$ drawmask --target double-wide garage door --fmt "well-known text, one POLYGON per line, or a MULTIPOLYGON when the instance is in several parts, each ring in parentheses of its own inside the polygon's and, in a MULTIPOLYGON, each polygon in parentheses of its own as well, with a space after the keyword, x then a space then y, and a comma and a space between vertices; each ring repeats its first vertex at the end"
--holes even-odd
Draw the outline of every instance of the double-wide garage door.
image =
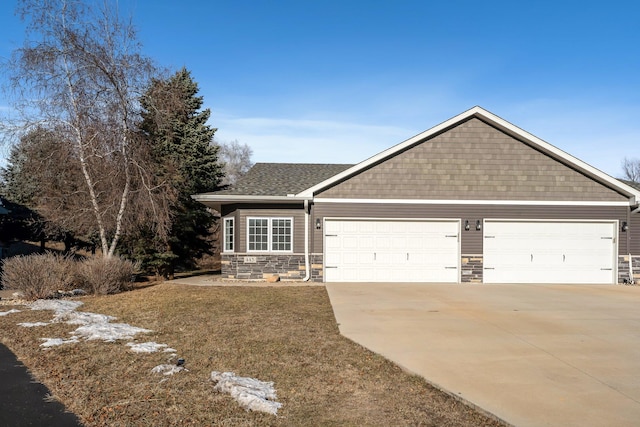
POLYGON ((460 246, 460 222, 456 220, 367 220, 327 219, 324 226, 325 236, 325 282, 451 282, 455 283, 459 281, 460 246))
POLYGON ((484 249, 484 267, 483 282, 488 283, 566 283, 609 284, 616 283, 617 241, 617 221, 592 222, 588 221, 529 221, 485 220, 483 245, 484 249))
MULTIPOLYGON (((500 220, 486 219, 484 223, 482 237, 483 283, 574 283, 611 284, 617 282, 617 221, 560 221, 500 220)), ((460 279, 460 220, 371 220, 325 219, 325 252, 325 282, 444 282, 457 283, 460 279)))

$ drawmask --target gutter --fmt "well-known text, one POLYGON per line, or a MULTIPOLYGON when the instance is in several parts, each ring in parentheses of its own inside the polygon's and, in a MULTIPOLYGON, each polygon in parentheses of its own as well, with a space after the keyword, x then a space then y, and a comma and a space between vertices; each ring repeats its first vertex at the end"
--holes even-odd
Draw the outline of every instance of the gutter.
POLYGON ((226 195, 204 194, 196 194, 191 196, 191 198, 201 203, 208 202, 212 202, 223 203, 221 202, 238 203, 244 202, 253 203, 261 203, 284 202, 298 202, 312 200, 314 197, 308 197, 292 195, 282 196, 272 196, 250 195, 226 195))

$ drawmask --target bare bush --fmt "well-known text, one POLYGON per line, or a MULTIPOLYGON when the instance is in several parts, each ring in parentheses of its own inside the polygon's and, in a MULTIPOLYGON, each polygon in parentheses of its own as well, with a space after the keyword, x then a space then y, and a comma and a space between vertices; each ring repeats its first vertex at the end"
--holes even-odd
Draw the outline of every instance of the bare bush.
POLYGON ((117 257, 105 258, 97 257, 93 257, 77 263, 76 274, 77 285, 87 291, 97 295, 113 294, 132 289, 134 275, 138 272, 139 266, 130 261, 117 257))
POLYGON ((34 300, 40 298, 49 298, 55 295, 56 291, 61 290, 67 291, 73 288, 74 268, 74 261, 69 257, 53 253, 46 253, 8 258, 2 262, 2 274, 1 281, 3 288, 22 292, 26 299, 34 300))

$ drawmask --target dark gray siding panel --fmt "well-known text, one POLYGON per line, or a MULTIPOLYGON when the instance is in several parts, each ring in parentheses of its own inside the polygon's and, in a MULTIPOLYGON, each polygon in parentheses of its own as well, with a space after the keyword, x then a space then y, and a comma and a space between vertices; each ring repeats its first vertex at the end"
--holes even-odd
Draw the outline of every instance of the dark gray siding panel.
POLYGON ((629 251, 624 253, 630 253, 635 255, 640 254, 640 213, 635 214, 630 214, 629 219, 629 251))
MULTIPOLYGON (((475 231, 476 220, 492 219, 542 219, 611 220, 626 221, 629 208, 622 206, 618 207, 602 206, 589 207, 581 206, 525 206, 503 205, 446 205, 414 204, 318 203, 313 206, 312 215, 312 224, 315 224, 315 219, 329 217, 360 218, 431 218, 460 219, 464 228, 465 220, 469 220, 471 229, 467 232, 463 229, 461 233, 461 248, 462 254, 482 254, 482 231, 475 231)), ((322 253, 323 235, 322 230, 314 230, 312 240, 312 253, 322 253)), ((625 233, 620 232, 619 247, 619 254, 628 253, 627 239, 625 233)), ((640 217, 636 228, 640 233, 640 217)))

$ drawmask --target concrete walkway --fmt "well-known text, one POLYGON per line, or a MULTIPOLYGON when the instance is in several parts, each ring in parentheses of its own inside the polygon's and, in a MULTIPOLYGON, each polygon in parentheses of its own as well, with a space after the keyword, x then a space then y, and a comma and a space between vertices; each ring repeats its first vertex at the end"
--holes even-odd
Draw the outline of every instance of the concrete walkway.
POLYGON ((368 283, 337 283, 326 285, 341 334, 384 356, 446 390, 517 426, 640 426, 640 287, 583 285, 455 285, 368 283))
POLYGON ((309 282, 295 281, 280 281, 272 283, 262 280, 251 281, 243 280, 234 280, 221 278, 219 274, 205 274, 165 281, 167 283, 182 284, 196 286, 227 286, 250 287, 282 287, 305 286, 324 286, 324 283, 308 281, 309 282))

